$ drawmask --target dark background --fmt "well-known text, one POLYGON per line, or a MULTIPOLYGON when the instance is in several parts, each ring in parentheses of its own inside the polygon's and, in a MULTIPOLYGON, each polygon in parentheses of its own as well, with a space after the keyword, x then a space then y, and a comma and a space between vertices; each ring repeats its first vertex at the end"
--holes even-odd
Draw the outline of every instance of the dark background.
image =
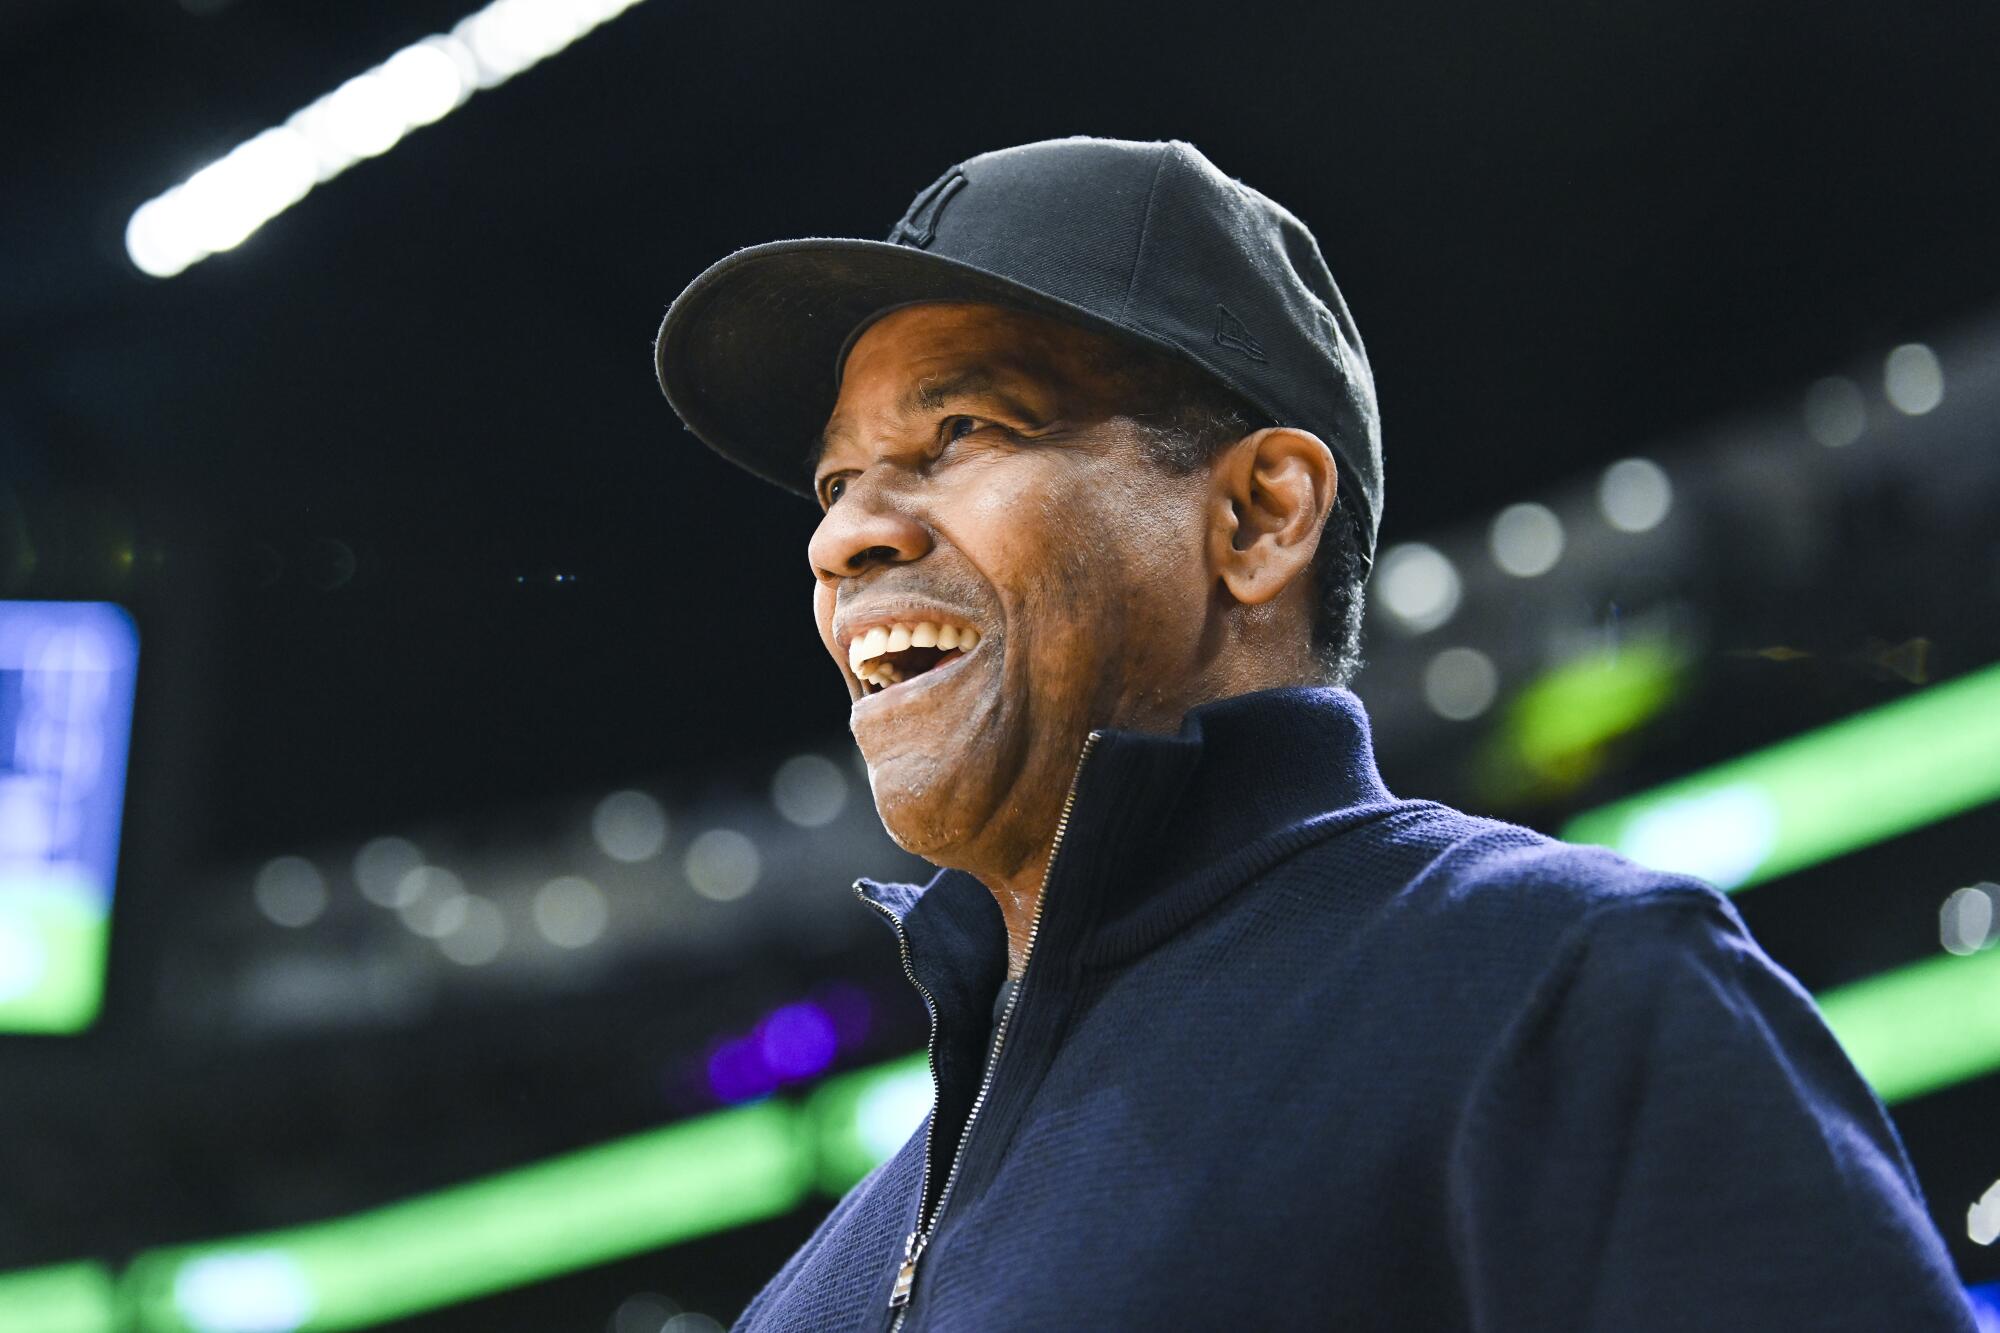
MULTIPOLYGON (((800 234, 883 236, 915 190, 975 151, 1065 133, 1185 138, 1311 223, 1367 339, 1382 398, 1389 465, 1384 545, 1459 529, 1663 440, 1702 441, 1896 345, 1974 328, 2000 304, 1999 12, 1962 5, 1228 5, 1179 10, 1104 4, 793 6, 653 0, 322 187, 235 249, 161 282, 132 269, 121 236, 133 207, 402 45, 457 22, 466 5, 12 0, 0 12, 0 522, 0 596, 113 598, 132 608, 147 639, 109 1011, 86 1038, 1 1041, 0 1268, 95 1256, 337 1214, 687 1113, 651 1073, 787 995, 841 977, 878 988, 885 1017, 859 1064, 921 1044, 922 1012, 898 992, 889 937, 862 927, 818 950, 727 938, 671 972, 635 963, 558 990, 455 993, 390 1029, 310 1025, 251 1043, 202 1032, 176 974, 256 962, 261 936, 230 925, 263 858, 424 824, 479 829, 636 783, 686 803, 759 790, 773 764, 801 748, 844 754, 844 691, 807 623, 809 507, 734 472, 681 431, 653 384, 649 343, 668 300, 707 264, 735 247, 800 234)), ((1501 812, 1552 828, 1564 813, 1896 695, 1908 682, 1836 670, 1807 688, 1719 649, 1809 639, 1830 649, 1928 635, 1945 676, 1994 658, 1994 532, 1875 522, 1892 490, 1860 497, 1805 578, 1698 578, 1710 654, 1674 718, 1562 801, 1501 812)), ((1815 990, 1935 950, 1934 906, 1953 883, 1996 877, 1990 811, 1878 849, 1744 900, 1759 937, 1815 990), (1889 882, 1908 886, 1903 915, 1876 919, 1889 882)), ((805 1213, 418 1320, 424 1328, 599 1328, 623 1294, 650 1286, 727 1320, 813 1220, 805 1213)), ((1897 1110, 1967 1278, 2000 1275, 1964 1238, 1963 1209, 2000 1170, 1980 1132, 1993 1089, 1974 1083, 1897 1110)), ((1450 746, 1384 732, 1384 768, 1412 793, 1473 800, 1450 746)), ((898 861, 878 839, 878 864, 829 865, 823 894, 898 861)), ((1755 529, 1759 502, 1714 483, 1719 514, 1755 529)), ((1378 663, 1361 685, 1371 705, 1412 687, 1378 663)))

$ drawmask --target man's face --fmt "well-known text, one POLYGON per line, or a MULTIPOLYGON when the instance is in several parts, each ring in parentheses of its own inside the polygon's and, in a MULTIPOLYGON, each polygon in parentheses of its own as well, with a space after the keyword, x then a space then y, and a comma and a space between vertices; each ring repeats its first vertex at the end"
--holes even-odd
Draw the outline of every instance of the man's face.
POLYGON ((1211 584, 1203 566, 1203 475, 1176 478, 1144 459, 1115 387, 1093 368, 1091 335, 1056 322, 991 306, 930 304, 896 310, 870 327, 851 349, 815 479, 825 514, 809 545, 817 625, 853 696, 849 725, 868 764, 878 812, 900 845, 937 863, 1004 878, 1044 849, 1088 731, 1102 725, 1173 731, 1180 720, 1176 686, 1190 675, 1211 584), (856 662, 873 629, 898 625, 976 632, 972 649, 913 646, 856 662))

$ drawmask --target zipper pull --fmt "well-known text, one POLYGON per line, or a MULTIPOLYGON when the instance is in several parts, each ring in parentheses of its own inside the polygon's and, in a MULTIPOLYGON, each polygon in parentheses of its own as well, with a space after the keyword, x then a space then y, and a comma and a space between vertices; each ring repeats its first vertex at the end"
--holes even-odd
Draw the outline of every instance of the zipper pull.
POLYGON ((913 1231, 906 1237, 905 1254, 898 1271, 888 1306, 894 1310, 906 1306, 910 1299, 918 1263, 924 1247, 924 1242, 919 1232, 913 1231))

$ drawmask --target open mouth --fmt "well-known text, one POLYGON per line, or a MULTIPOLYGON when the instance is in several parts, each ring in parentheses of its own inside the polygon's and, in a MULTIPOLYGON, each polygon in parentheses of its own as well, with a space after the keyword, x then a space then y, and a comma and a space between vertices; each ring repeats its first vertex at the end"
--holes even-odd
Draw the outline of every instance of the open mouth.
POLYGON ((876 626, 854 639, 849 648, 850 667, 861 683, 864 695, 877 694, 958 659, 971 651, 981 639, 978 631, 969 627, 926 621, 876 626))

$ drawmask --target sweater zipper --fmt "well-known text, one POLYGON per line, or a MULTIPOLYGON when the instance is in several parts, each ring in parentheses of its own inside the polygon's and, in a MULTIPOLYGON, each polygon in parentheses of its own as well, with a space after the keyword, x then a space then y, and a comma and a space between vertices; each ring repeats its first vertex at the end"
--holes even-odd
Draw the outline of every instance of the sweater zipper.
MULTIPOLYGON (((932 1137, 935 1131, 935 1112, 927 1123, 923 1172, 921 1177, 918 1229, 908 1234, 888 1306, 897 1312, 888 1333, 899 1333, 905 1322, 919 1262, 946 1206, 975 1124, 987 1100, 1010 1023, 1024 988, 1038 935, 1050 881, 1067 831, 1083 766, 1102 732, 1092 731, 1086 738, 1060 812, 1023 955, 1023 970, 1000 1014, 980 1086, 968 1114, 936 1204, 925 1212, 929 1194, 932 1137)), ((938 1033, 936 1005, 915 975, 901 922, 888 910, 863 897, 889 921, 897 937, 904 973, 925 1000, 932 1018, 927 1053, 936 1108, 942 1096, 935 1047, 938 1033)), ((860 897, 860 880, 854 888, 860 897)))

